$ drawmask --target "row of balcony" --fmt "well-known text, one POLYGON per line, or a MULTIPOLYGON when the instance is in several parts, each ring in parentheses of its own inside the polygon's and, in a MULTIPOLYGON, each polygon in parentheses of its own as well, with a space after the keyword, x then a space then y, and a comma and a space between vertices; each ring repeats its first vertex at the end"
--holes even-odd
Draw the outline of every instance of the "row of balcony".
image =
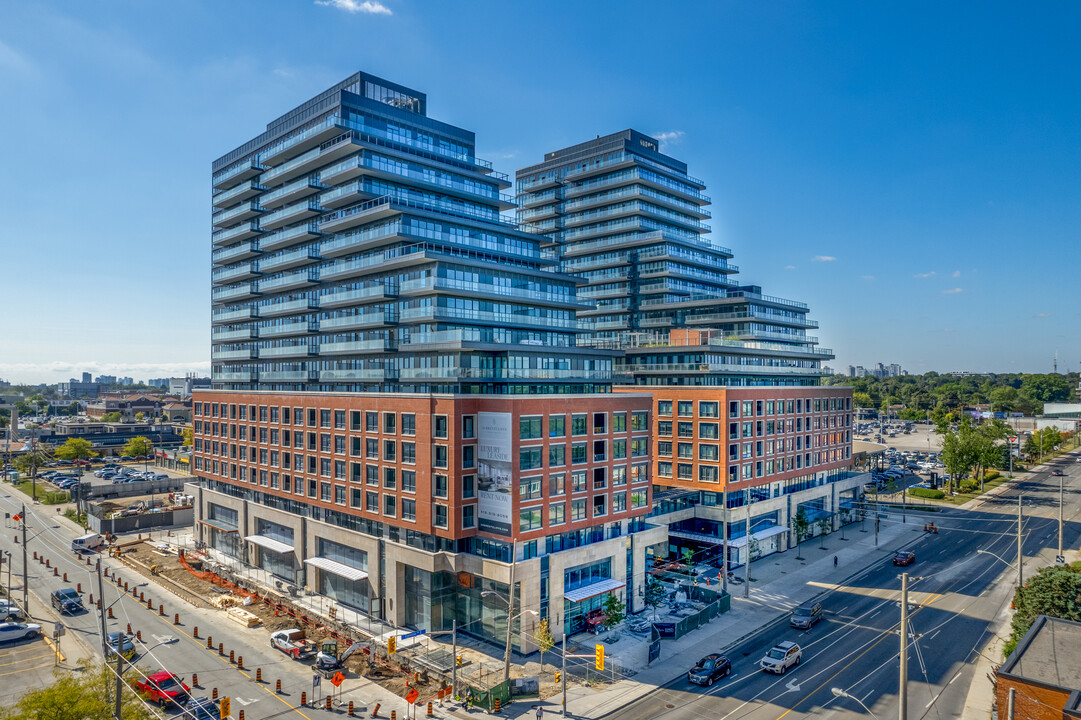
POLYGON ((430 368, 353 368, 322 370, 284 370, 268 371, 246 370, 227 370, 215 372, 213 376, 214 382, 325 382, 348 381, 398 380, 508 380, 550 381, 557 380, 610 381, 613 376, 612 371, 600 370, 553 369, 499 369, 460 367, 437 367, 430 368))

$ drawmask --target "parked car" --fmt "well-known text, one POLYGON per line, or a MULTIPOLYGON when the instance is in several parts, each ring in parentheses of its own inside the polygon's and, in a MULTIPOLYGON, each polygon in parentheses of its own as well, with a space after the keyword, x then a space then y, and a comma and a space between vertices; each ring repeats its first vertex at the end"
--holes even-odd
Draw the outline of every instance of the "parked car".
POLYGON ((910 551, 900 551, 895 554, 892 561, 894 566, 908 566, 913 564, 915 560, 915 553, 910 551))
POLYGON ((808 602, 795 608, 790 618, 790 626, 800 629, 809 629, 823 617, 823 609, 821 603, 817 602, 808 602))
POLYGON ((12 622, 0 624, 0 643, 25 639, 33 640, 40 634, 41 626, 36 624, 32 624, 12 622))
POLYGON ((50 598, 51 605, 62 614, 73 614, 85 610, 81 598, 74 588, 64 588, 52 592, 50 598))
MULTIPOLYGON (((106 644, 109 656, 115 657, 118 651, 118 645, 120 644, 120 632, 107 633, 106 640, 106 644)), ((132 636, 125 633, 122 647, 119 651, 122 656, 128 660, 132 659, 135 654, 135 647, 132 641, 132 636)))
POLYGON ((186 706, 184 715, 194 720, 219 720, 220 714, 219 701, 204 697, 190 699, 186 706))
POLYGON ((125 456, 120 456, 120 461, 132 461, 135 459, 133 456, 123 455, 125 456))
POLYGON ((785 674, 789 668, 798 665, 801 660, 802 651, 798 645, 790 641, 784 641, 772 647, 760 661, 760 667, 765 671, 780 674, 785 674))
POLYGON ((729 675, 731 671, 731 663, 727 656, 716 653, 703 657, 687 674, 688 681, 694 684, 711 686, 717 679, 729 675))
POLYGON ((178 675, 165 671, 160 671, 136 682, 136 689, 143 694, 151 701, 163 706, 169 704, 175 704, 179 706, 186 704, 190 696, 190 689, 178 675))
POLYGON ((19 606, 7 599, 0 599, 0 622, 21 621, 25 619, 23 611, 19 606))

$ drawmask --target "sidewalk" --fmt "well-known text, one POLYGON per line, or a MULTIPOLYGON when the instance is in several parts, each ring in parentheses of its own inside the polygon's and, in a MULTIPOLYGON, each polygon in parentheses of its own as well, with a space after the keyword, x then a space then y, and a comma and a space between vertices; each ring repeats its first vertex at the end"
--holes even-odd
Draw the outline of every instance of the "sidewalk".
MULTIPOLYGON (((822 551, 818 537, 807 541, 801 547, 802 560, 797 560, 795 549, 768 556, 751 565, 750 598, 743 598, 744 585, 729 584, 729 591, 733 594, 731 610, 679 640, 662 640, 661 656, 632 679, 624 680, 600 690, 579 686, 568 688, 568 714, 577 718, 597 718, 614 712, 684 674, 693 660, 713 652, 727 652, 747 637, 771 625, 783 622, 791 609, 845 582, 894 553, 897 549, 922 536, 922 525, 915 522, 906 524, 883 523, 880 528, 878 548, 874 544, 873 522, 867 522, 866 532, 861 532, 857 522, 845 527, 845 541, 838 530, 827 537, 822 551), (832 563, 835 555, 839 564, 832 563)), ((543 705, 548 716, 559 712, 561 697, 557 695, 543 701, 527 700, 513 703, 499 716, 531 720, 535 717, 534 705, 543 705)), ((497 717, 475 710, 453 709, 449 716, 479 720, 497 717)))

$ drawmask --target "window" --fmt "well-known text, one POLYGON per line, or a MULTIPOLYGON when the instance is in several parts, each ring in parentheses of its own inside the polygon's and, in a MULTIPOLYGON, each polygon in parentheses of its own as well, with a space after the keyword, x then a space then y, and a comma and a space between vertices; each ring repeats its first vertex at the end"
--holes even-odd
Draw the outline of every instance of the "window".
POLYGON ((334 490, 335 496, 335 504, 346 505, 346 488, 343 486, 335 486, 334 490))
POLYGON ((320 500, 327 502, 331 502, 331 483, 324 482, 320 484, 320 500))
POLYGON ((320 475, 326 477, 331 477, 331 459, 319 459, 320 467, 320 475))
POLYGON ((378 494, 374 492, 365 492, 365 507, 366 511, 377 514, 379 513, 378 494))
POLYGON ((587 477, 585 471, 575 471, 571 474, 572 482, 572 492, 575 493, 587 491, 587 477))
POLYGON ((699 423, 698 431, 700 439, 719 439, 719 425, 716 423, 699 423))
POLYGON ((673 402, 669 400, 660 400, 658 403, 658 415, 669 417, 673 415, 673 402))
POLYGON ((449 498, 449 485, 448 476, 443 474, 433 474, 433 496, 439 498, 449 498))
POLYGON ((631 493, 631 502, 632 508, 646 507, 648 500, 648 490, 633 490, 631 493))
POLYGON ((443 415, 434 417, 433 437, 441 439, 446 439, 448 436, 448 421, 447 416, 443 415))
POLYGON ((561 444, 553 444, 549 446, 549 467, 560 467, 566 465, 566 458, 565 453, 566 451, 565 444, 559 443, 561 444))
POLYGON ((607 460, 607 442, 604 440, 595 440, 593 443, 593 462, 603 462, 607 460))
POLYGON ((607 495, 598 495, 593 497, 593 517, 604 517, 607 513, 607 495))
POLYGON ((435 511, 434 516, 433 523, 436 527, 443 528, 448 528, 448 520, 449 514, 447 505, 437 505, 433 506, 435 511))
POLYGON ((614 487, 622 486, 627 484, 626 470, 626 466, 618 465, 612 468, 612 483, 614 487))
POLYGON ((625 512, 627 508, 627 492, 617 492, 612 494, 612 512, 615 513, 625 512))
POLYGON ((565 523, 565 503, 559 502, 561 503, 554 503, 549 506, 549 526, 561 525, 565 523))
POLYGON ((475 467, 476 447, 472 445, 462 446, 462 468, 469 469, 475 467))
POLYGON ((699 460, 715 461, 719 460, 719 446, 715 444, 699 444, 699 460))
POLYGON ((342 435, 334 435, 334 452, 337 454, 345 454, 346 438, 342 435))
POLYGON ((476 521, 475 519, 476 505, 467 505, 462 507, 462 525, 463 529, 469 529, 474 527, 476 521))
POLYGON ((671 437, 673 432, 673 425, 672 421, 658 421, 658 435, 666 437, 671 437))
POLYGON ((551 415, 549 418, 549 437, 565 437, 566 433, 566 419, 565 415, 551 415))
POLYGON ((571 521, 577 521, 586 519, 586 499, 579 499, 577 500, 572 500, 571 505, 571 521))
POLYGON ((317 424, 317 410, 313 408, 309 408, 307 411, 307 427, 315 427, 317 424))
POLYGON ((397 443, 393 440, 385 440, 383 446, 383 460, 389 462, 393 462, 396 460, 397 452, 397 443))
POLYGON ((361 508, 361 503, 362 493, 360 489, 354 488, 351 490, 350 501, 350 506, 354 508, 361 508))
POLYGON ((471 439, 475 438, 475 416, 464 416, 462 419, 462 439, 471 439))
POLYGON ((542 437, 542 418, 538 416, 536 417, 521 417, 519 420, 519 438, 522 440, 538 439, 542 437))
POLYGON ((587 459, 586 452, 586 443, 572 443, 571 464, 581 464, 585 463, 587 459))
POLYGON ((719 483, 719 469, 715 466, 699 466, 699 482, 719 483))
POLYGON ((519 463, 520 470, 530 470, 542 467, 542 452, 543 448, 539 446, 528 447, 520 448, 519 453, 520 462, 519 463))
POLYGON ((706 418, 715 418, 719 417, 719 403, 715 402, 699 401, 699 417, 706 418))
POLYGON ((649 441, 648 438, 637 438, 631 440, 631 457, 645 457, 648 453, 648 445, 649 441))
POLYGON ((625 412, 613 413, 612 420, 612 432, 626 432, 626 424, 627 416, 625 412))
POLYGON ((693 479, 693 467, 691 464, 677 463, 677 478, 683 480, 689 480, 693 479))
POLYGON ((448 448, 444 445, 436 445, 434 447, 433 466, 439 468, 448 468, 448 448))
POLYGON ((673 463, 668 461, 658 461, 658 474, 660 477, 671 478, 673 469, 673 463))
POLYGON ((416 474, 414 470, 402 470, 400 474, 401 475, 402 489, 403 491, 414 492, 416 491, 416 486, 415 482, 416 474))
POLYGON ((625 459, 627 456, 627 441, 624 439, 612 440, 612 455, 613 459, 625 459))
POLYGON ((345 469, 346 465, 344 461, 336 460, 334 463, 334 476, 336 479, 345 480, 345 469))
POLYGON ((409 498, 402 498, 402 520, 416 521, 416 500, 409 498))
POLYGON ((396 504, 397 498, 393 495, 383 495, 383 514, 388 517, 396 517, 396 504))
POLYGON ((395 489, 397 484, 396 479, 396 468, 390 467, 385 467, 383 470, 383 486, 387 489, 395 489))
POLYGON ((556 497, 564 495, 566 490, 565 485, 565 473, 556 473, 549 476, 549 497, 556 497))
POLYGON ((519 530, 522 532, 534 530, 538 529, 542 527, 542 507, 533 507, 519 510, 519 530))
POLYGON ((593 413, 593 434, 607 434, 607 413, 593 413))
POLYGON ((366 457, 370 459, 378 459, 378 440, 374 438, 366 438, 365 443, 366 457))
POLYGON ((375 465, 367 464, 365 467, 365 483, 368 485, 378 486, 379 482, 379 468, 375 465))
POLYGON ((396 434, 396 415, 391 412, 385 412, 383 415, 383 430, 385 434, 396 434))
POLYGON ((409 413, 402 413, 401 418, 402 434, 408 436, 416 436, 416 418, 415 414, 409 413))
POLYGON ((416 460, 415 442, 411 442, 403 441, 401 445, 402 447, 402 462, 404 463, 415 464, 416 460))
POLYGON ((361 411, 350 411, 350 429, 354 431, 361 431, 361 411))
POLYGON ((320 421, 320 427, 327 428, 331 427, 331 411, 329 410, 323 409, 319 411, 320 421))
POLYGON ((596 490, 602 490, 607 488, 607 468, 603 467, 598 467, 593 469, 593 488, 596 490))
POLYGON ((542 497, 542 476, 533 476, 535 477, 521 478, 519 482, 519 497, 521 501, 537 499, 542 497))
POLYGON ((670 441, 658 441, 658 455, 664 457, 671 457, 673 450, 673 443, 670 441))
POLYGON ((462 476, 462 497, 465 499, 470 499, 476 497, 476 486, 475 475, 470 474, 462 476))
POLYGON ((678 415, 681 417, 693 417, 693 401, 678 401, 678 415))
POLYGON ((648 412, 640 411, 642 412, 634 412, 632 416, 632 422, 631 431, 643 431, 648 429, 648 412))
POLYGON ((335 429, 345 429, 345 410, 334 410, 334 425, 335 429))
POLYGON ((579 436, 587 434, 587 418, 585 414, 576 414, 572 416, 572 428, 571 432, 573 436, 579 436))
POLYGON ((270 423, 279 423, 279 407, 275 406, 270 408, 270 423))
POLYGON ((694 438, 693 427, 693 423, 689 422, 681 422, 678 423, 678 436, 681 438, 694 438))
POLYGON ((693 443, 678 443, 677 448, 677 457, 687 459, 693 459, 693 443))
POLYGON ((375 433, 379 430, 378 421, 378 413, 374 412, 365 412, 365 422, 366 420, 365 428, 367 432, 375 433))

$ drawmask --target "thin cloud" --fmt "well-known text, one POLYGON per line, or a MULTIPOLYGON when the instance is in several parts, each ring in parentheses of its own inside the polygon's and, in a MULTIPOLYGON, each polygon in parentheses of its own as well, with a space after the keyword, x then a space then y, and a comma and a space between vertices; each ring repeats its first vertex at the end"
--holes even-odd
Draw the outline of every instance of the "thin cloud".
POLYGON ((952 277, 957 278, 961 277, 961 272, 960 270, 956 270, 952 273, 952 277))
POLYGON ((653 134, 656 140, 657 138, 659 145, 659 150, 664 151, 669 145, 678 144, 685 133, 681 129, 653 134))
POLYGON ((796 266, 792 265, 787 265, 783 268, 786 270, 792 270, 796 269, 796 266))
POLYGON ((381 3, 376 0, 315 0, 316 5, 331 7, 353 14, 358 13, 380 15, 391 15, 392 11, 381 3))
POLYGON ((946 289, 941 291, 942 294, 958 294, 963 292, 963 289, 958 287, 959 288, 946 289))
POLYGON ((1032 316, 1035 318, 1044 318, 1051 317, 1053 313, 1047 312, 1041 312, 1043 313, 1038 313, 1032 316))
POLYGON ((812 262, 831 262, 836 260, 836 257, 832 256, 824 255, 817 255, 812 258, 812 262))
POLYGON ((862 280, 869 281, 873 281, 875 280, 875 276, 871 275, 864 275, 860 276, 862 280))
POLYGON ((918 273, 914 275, 914 278, 919 279, 924 279, 932 277, 936 274, 934 271, 931 271, 926 273, 918 273))

